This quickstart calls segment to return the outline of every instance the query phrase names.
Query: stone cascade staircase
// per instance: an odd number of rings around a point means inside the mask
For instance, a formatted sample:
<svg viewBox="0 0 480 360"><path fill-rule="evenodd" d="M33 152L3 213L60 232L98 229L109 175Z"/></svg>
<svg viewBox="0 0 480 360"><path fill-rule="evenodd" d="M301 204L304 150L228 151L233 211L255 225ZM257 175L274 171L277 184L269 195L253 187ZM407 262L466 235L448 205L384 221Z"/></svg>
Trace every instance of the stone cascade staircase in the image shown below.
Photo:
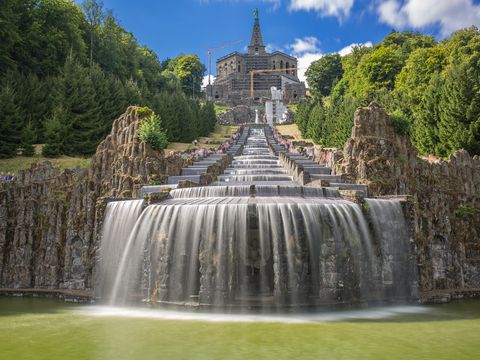
<svg viewBox="0 0 480 360"><path fill-rule="evenodd" d="M211 167L217 165L224 168L225 162L230 162L228 159L240 153L247 138L250 129L246 126L242 131L241 135L231 146L225 153L219 154L212 154L196 161L193 164L181 169L181 174L177 176L170 176L168 179L168 185L175 185L182 181L190 181L199 184L203 184L202 177L205 176Z"/></svg>
<svg viewBox="0 0 480 360"><path fill-rule="evenodd" d="M285 146L281 144L279 144L273 133L271 128L266 128L266 133L267 141L272 150L277 154L283 153L286 157L294 163L298 169L304 173L303 179L310 179L304 185L318 185L322 187L327 187L336 188L339 190L349 190L362 192L366 197L368 193L368 186L361 184L346 183L343 176L332 174L331 168L316 162L307 156L298 153L288 152Z"/></svg>
<svg viewBox="0 0 480 360"><path fill-rule="evenodd" d="M290 186L297 185L284 167L283 168L278 157L271 149L263 133L263 125L260 132L255 128L250 131L250 135L247 141L244 145L240 155L235 156L229 167L225 169L223 175L219 175L216 182L212 184L221 186L232 185L288 185Z"/></svg>

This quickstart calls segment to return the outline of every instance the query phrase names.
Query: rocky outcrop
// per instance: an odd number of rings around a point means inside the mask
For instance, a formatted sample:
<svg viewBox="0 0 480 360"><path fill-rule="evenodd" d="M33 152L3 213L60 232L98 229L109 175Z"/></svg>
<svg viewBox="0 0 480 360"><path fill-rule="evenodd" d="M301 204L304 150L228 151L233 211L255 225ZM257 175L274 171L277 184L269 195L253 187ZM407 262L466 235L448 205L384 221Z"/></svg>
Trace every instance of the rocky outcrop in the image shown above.
<svg viewBox="0 0 480 360"><path fill-rule="evenodd" d="M416 151L406 137L396 133L385 110L372 103L369 107L358 109L355 114L352 135L345 145L343 151L336 149L316 149L316 155L325 163L332 168L335 174L344 175L349 181L368 185L369 194L377 196L394 194L399 195L411 195L415 211L415 236L420 290L428 297L443 293L463 293L480 288L480 158L476 156L472 157L463 150L458 151L447 160L427 161L419 157Z"/></svg>
<svg viewBox="0 0 480 360"><path fill-rule="evenodd" d="M251 123L255 122L256 113L255 112L255 107L251 106L243 105L239 105L232 108L226 112L222 114L218 115L218 121L223 124L241 124L250 122ZM262 119L262 115L259 110L259 118Z"/></svg>
<svg viewBox="0 0 480 360"><path fill-rule="evenodd" d="M92 275L95 262L97 219L103 212L95 210L98 202L107 197L129 197L136 196L142 184L164 182L169 175L178 175L186 161L179 158L167 159L162 152L155 151L140 141L136 135L138 127L142 120L141 111L136 107L129 107L125 114L114 121L111 132L99 146L88 169L67 170L63 172L48 162L34 165L29 169L19 172L15 181L0 183L0 288L26 288L83 290L92 288Z"/></svg>

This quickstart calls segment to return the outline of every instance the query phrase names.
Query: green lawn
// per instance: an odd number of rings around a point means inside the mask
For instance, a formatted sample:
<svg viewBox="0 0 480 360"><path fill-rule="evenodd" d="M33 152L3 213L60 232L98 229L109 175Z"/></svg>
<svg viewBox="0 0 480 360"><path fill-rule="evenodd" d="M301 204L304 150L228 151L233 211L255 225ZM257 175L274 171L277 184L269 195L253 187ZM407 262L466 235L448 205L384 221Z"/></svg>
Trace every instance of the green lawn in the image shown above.
<svg viewBox="0 0 480 360"><path fill-rule="evenodd" d="M40 311L30 304L27 312L9 312L5 300L0 302L0 352L2 359L49 359L143 359L222 359L272 359L277 360L290 359L477 359L480 351L480 321L477 310L474 316L447 316L428 318L414 316L400 321L390 320L374 321L362 320L350 322L295 323L246 323L163 320L144 318L99 317L80 314L74 311L46 307ZM15 301L40 301L15 299Z"/></svg>
<svg viewBox="0 0 480 360"><path fill-rule="evenodd" d="M47 158L37 155L33 157L26 157L20 156L9 159L0 159L0 173L12 172L15 173L19 170L29 168L32 164L45 161L46 160L50 161L61 169L69 169L77 167L85 168L89 166L92 158L70 157L64 156L57 158Z"/></svg>
<svg viewBox="0 0 480 360"><path fill-rule="evenodd" d="M238 130L239 126L228 125L224 125L216 124L214 131L207 137L202 137L198 139L198 143L196 147L216 148L220 144L227 139L234 133ZM185 151L195 147L190 143L170 143L167 148L165 152L172 151Z"/></svg>

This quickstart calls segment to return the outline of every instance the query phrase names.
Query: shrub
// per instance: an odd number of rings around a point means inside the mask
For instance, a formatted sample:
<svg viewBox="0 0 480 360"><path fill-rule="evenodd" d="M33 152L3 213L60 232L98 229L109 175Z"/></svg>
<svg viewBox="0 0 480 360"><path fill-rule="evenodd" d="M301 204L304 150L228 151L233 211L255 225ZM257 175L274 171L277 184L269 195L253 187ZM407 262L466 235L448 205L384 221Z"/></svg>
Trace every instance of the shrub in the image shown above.
<svg viewBox="0 0 480 360"><path fill-rule="evenodd" d="M390 118L393 126L395 130L398 134L405 135L409 135L410 133L410 122L406 114L400 110L395 110L394 112L390 114Z"/></svg>
<svg viewBox="0 0 480 360"><path fill-rule="evenodd" d="M165 132L161 126L161 121L159 115L152 114L143 120L139 128L138 133L140 140L149 145L155 150L160 150L166 148L168 144L168 140L167 136Z"/></svg>
<svg viewBox="0 0 480 360"><path fill-rule="evenodd" d="M137 109L137 116L140 117L150 116L154 115L154 112L148 107L144 107Z"/></svg>

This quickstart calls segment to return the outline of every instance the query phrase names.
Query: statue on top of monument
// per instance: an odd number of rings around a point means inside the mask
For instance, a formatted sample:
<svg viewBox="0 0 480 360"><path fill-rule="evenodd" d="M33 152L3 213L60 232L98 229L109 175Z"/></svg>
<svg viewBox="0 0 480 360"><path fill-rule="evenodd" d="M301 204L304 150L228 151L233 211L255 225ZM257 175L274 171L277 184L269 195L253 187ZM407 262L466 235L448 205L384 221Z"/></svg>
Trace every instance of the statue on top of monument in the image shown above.
<svg viewBox="0 0 480 360"><path fill-rule="evenodd" d="M254 18L256 20L260 19L259 18L259 12L258 8L255 8L253 12Z"/></svg>

